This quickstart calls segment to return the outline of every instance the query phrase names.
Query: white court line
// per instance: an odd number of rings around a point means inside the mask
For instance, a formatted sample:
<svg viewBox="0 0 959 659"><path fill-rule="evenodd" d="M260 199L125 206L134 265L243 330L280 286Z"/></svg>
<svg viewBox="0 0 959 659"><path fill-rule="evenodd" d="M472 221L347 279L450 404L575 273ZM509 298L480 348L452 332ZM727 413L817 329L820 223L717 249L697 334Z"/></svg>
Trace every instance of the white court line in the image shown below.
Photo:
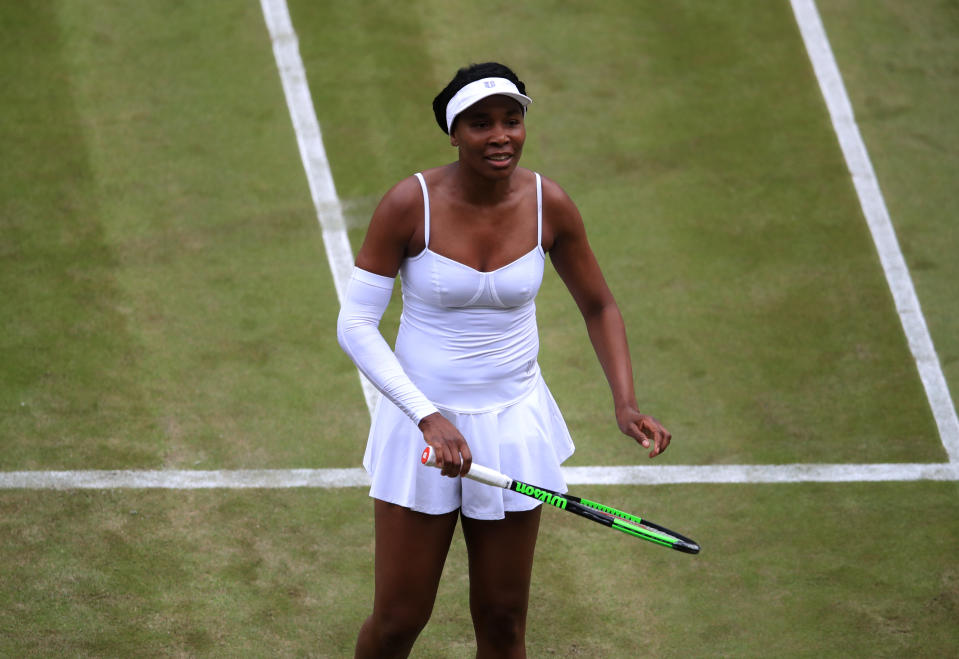
<svg viewBox="0 0 959 659"><path fill-rule="evenodd" d="M321 229L327 257L332 273L338 300L342 303L353 266L353 258L339 199L337 195L319 124L316 115L296 37L285 0L261 0L261 7L270 36L274 54L307 179ZM372 413L379 394L370 382L357 370L368 410Z"/></svg>
<svg viewBox="0 0 959 659"><path fill-rule="evenodd" d="M951 463L959 462L959 419L930 334L870 159L856 122L851 104L814 0L790 0L803 39L821 89L836 133L871 233L911 351L914 358L945 449Z"/></svg>
<svg viewBox="0 0 959 659"><path fill-rule="evenodd" d="M648 485L694 483L749 483L959 481L959 423L881 194L819 16L812 0L792 0L793 9L820 83L867 218L938 425L950 462L922 464L832 464L563 467L568 484L615 484ZM297 45L284 0L261 0L301 153L319 219L338 294L342 296L349 274L351 252ZM331 488L369 486L369 478L363 469L296 469L286 470L181 471L177 470L55 471L0 472L0 489L72 489L141 488L182 489L219 488Z"/></svg>
<svg viewBox="0 0 959 659"><path fill-rule="evenodd" d="M632 485L806 483L937 481L959 481L959 463L933 464L812 464L764 465L650 466L610 466L564 467L563 472L568 485ZM0 473L0 489L45 489L62 490L85 489L227 489L259 488L264 489L366 487L371 483L364 469L350 469L231 470L205 471L196 470L32 471Z"/></svg>

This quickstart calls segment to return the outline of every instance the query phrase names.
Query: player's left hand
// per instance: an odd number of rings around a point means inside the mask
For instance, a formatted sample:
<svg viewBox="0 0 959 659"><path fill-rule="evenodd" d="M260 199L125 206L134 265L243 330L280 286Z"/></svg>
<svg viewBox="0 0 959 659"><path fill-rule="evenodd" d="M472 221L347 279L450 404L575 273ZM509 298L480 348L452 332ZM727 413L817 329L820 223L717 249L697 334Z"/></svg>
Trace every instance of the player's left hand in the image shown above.
<svg viewBox="0 0 959 659"><path fill-rule="evenodd" d="M653 447L648 457L653 458L665 451L671 440L671 433L657 420L651 416L642 413L634 407L626 407L617 411L617 421L621 431L626 435L632 437L645 448Z"/></svg>

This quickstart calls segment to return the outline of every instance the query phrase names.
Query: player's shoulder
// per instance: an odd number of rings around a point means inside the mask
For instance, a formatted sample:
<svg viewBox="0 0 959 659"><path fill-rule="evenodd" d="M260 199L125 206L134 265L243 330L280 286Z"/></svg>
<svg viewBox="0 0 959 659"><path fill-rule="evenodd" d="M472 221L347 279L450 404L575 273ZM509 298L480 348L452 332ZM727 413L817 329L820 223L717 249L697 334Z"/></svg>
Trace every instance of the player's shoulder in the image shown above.
<svg viewBox="0 0 959 659"><path fill-rule="evenodd" d="M575 203L560 183L548 177L541 174L542 184L542 197L544 213L558 219L566 218L574 220L579 217L579 212Z"/></svg>
<svg viewBox="0 0 959 659"><path fill-rule="evenodd" d="M396 183L385 193L380 202L381 209L388 211L392 214L414 212L417 208L422 209L423 203L421 188L416 176L412 174Z"/></svg>
<svg viewBox="0 0 959 659"><path fill-rule="evenodd" d="M422 222L424 211L424 202L418 181L411 175L394 184L381 198L371 218L366 241L402 244L406 244Z"/></svg>

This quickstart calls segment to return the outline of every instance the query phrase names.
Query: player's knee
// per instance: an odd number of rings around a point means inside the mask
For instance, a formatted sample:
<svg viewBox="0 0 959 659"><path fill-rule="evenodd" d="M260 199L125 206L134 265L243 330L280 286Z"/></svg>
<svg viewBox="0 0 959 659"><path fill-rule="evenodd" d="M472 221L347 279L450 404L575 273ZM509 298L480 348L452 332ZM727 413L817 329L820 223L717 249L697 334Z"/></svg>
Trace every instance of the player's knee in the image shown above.
<svg viewBox="0 0 959 659"><path fill-rule="evenodd" d="M487 643L494 647L501 648L508 648L523 644L525 640L525 633L526 611L521 607L499 606L485 607L474 616L474 622L477 634L482 636Z"/></svg>
<svg viewBox="0 0 959 659"><path fill-rule="evenodd" d="M410 606L405 606L380 611L375 614L373 624L378 643L383 648L401 648L411 646L427 623L429 619L431 611L427 609L426 611Z"/></svg>

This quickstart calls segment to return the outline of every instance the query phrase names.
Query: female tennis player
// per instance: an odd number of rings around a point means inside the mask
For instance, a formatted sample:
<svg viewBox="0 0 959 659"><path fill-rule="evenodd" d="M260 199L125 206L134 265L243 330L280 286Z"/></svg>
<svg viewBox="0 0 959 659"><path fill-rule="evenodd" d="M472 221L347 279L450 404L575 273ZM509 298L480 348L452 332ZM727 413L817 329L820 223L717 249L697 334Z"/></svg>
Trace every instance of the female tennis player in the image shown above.
<svg viewBox="0 0 959 659"><path fill-rule="evenodd" d="M671 435L657 420L638 411L623 319L590 248L579 210L558 184L518 165L526 137L525 114L531 100L513 70L494 62L462 68L433 102L434 117L459 154L455 162L413 175L393 186L377 207L358 255L338 321L338 338L343 349L384 396L374 413L363 464L371 475L375 523L375 590L373 610L358 634L357 657L407 656L429 618L457 520L461 520L468 555L471 611L479 656L524 656L526 619L532 563L541 510L538 500L464 479L473 460L527 482L566 492L560 466L575 450L561 414L540 373L534 299L542 281L546 253L576 302L611 390L619 429L658 456L669 446ZM397 274L401 274L403 311L394 352L377 329L388 304ZM440 470L422 467L418 458L426 443L434 449Z"/></svg>

